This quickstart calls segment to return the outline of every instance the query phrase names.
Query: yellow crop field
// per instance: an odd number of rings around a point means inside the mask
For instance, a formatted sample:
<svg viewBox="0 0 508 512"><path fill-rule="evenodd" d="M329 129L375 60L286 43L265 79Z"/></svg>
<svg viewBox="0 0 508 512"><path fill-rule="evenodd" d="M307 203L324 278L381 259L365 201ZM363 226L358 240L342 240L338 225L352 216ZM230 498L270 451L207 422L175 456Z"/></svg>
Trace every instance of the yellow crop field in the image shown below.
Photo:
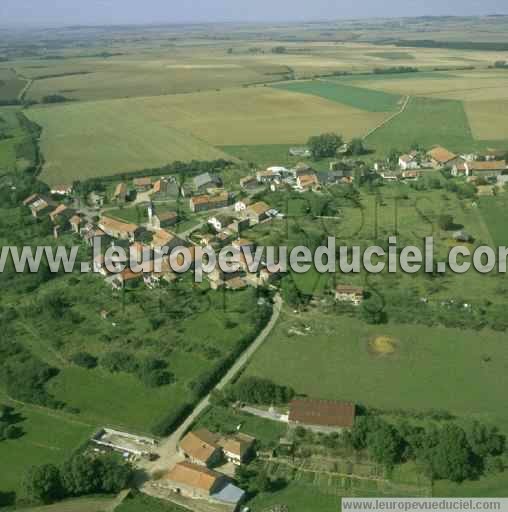
<svg viewBox="0 0 508 512"><path fill-rule="evenodd" d="M503 101L495 100L465 102L465 109L474 137L478 139L497 140L504 140L508 139L508 99Z"/></svg>
<svg viewBox="0 0 508 512"><path fill-rule="evenodd" d="M470 101L496 99L508 99L508 73L485 70L481 73L477 72L421 73L414 73L409 77L405 75L400 77L394 76L379 76L374 79L351 79L348 83L364 87L402 95L425 96L447 99Z"/></svg>
<svg viewBox="0 0 508 512"><path fill-rule="evenodd" d="M163 111L158 120L154 121L144 115L143 102L137 103L133 100L82 103L48 108L32 109L28 111L29 117L43 128L41 146L45 161L42 178L50 184L61 183L70 183L74 180L164 165L173 161L208 160L220 158L230 158L222 152L187 133L180 132L165 120Z"/></svg>
<svg viewBox="0 0 508 512"><path fill-rule="evenodd" d="M157 166L176 160L227 158L225 154L212 146L221 145L302 143L310 136L327 131L340 132L347 138L364 134L390 114L363 111L310 95L259 87L189 94L65 104L60 106L29 109L28 115L43 128L42 149L46 162L42 178L52 183L72 180L77 178L103 175Z"/></svg>

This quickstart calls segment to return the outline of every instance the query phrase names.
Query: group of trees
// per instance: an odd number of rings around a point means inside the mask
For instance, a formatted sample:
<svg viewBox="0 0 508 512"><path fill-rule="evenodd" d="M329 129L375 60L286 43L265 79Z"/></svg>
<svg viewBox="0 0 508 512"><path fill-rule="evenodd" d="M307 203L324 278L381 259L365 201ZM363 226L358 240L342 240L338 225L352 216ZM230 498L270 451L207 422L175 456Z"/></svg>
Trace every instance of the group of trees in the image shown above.
<svg viewBox="0 0 508 512"><path fill-rule="evenodd" d="M309 138L307 145L311 153L313 159L318 160L324 158L336 156L338 149L343 145L343 140L340 135L333 133L327 133L315 136Z"/></svg>
<svg viewBox="0 0 508 512"><path fill-rule="evenodd" d="M52 94L50 95L44 96L42 99L42 103L47 104L63 103L66 102L71 101L70 99L62 95L56 94Z"/></svg>
<svg viewBox="0 0 508 512"><path fill-rule="evenodd" d="M307 143L309 149L314 160L319 160L323 158L332 158L337 156L337 152L344 143L343 137L341 135L333 133L327 133L316 136L310 137ZM360 156L369 153L362 138L357 138L352 139L348 145L347 154L351 156Z"/></svg>
<svg viewBox="0 0 508 512"><path fill-rule="evenodd" d="M279 490L287 485L286 481L280 478L276 480L272 479L264 469L255 464L237 466L235 473L235 479L240 487L247 492L250 497L254 496L259 493L273 492Z"/></svg>
<svg viewBox="0 0 508 512"><path fill-rule="evenodd" d="M505 449L505 437L495 428L476 422L464 428L452 422L448 422L438 427L434 425L426 427L412 424L406 421L393 425L376 416L367 416L359 417L351 432L346 433L347 443L356 450L367 450L376 462L390 468L397 464L410 460L416 460L423 464L429 476L434 479L447 479L457 482L475 478L486 472L500 471L504 468L501 457Z"/></svg>
<svg viewBox="0 0 508 512"><path fill-rule="evenodd" d="M58 370L48 365L39 359L26 349L24 345L15 340L15 336L11 329L5 328L0 333L0 382L4 385L9 396L18 400L54 408L61 408L64 404L54 399L46 390L46 383L52 378L58 374Z"/></svg>
<svg viewBox="0 0 508 512"><path fill-rule="evenodd" d="M21 420L20 416L16 414L15 409L9 406L0 404L0 442L9 439L15 439L21 437L23 434L23 430L18 424Z"/></svg>
<svg viewBox="0 0 508 512"><path fill-rule="evenodd" d="M113 455L99 458L94 458L84 455L76 455L60 467L51 464L47 464L30 468L25 477L24 486L27 496L35 502L50 503L67 498L102 493L116 493L128 486L133 474L133 468Z"/></svg>
<svg viewBox="0 0 508 512"><path fill-rule="evenodd" d="M374 74L393 74L406 73L410 73L419 72L418 68L414 67L404 66L392 66L394 67L384 68L375 68L373 71Z"/></svg>
<svg viewBox="0 0 508 512"><path fill-rule="evenodd" d="M154 388L170 384L175 381L174 374L168 370L168 363L164 360L153 357L146 357L140 360L128 352L120 351L114 351L106 354L101 358L100 362L101 366L113 373L118 372L123 372L135 374L146 386Z"/></svg>
<svg viewBox="0 0 508 512"><path fill-rule="evenodd" d="M276 404L284 404L289 402L294 397L295 393L291 387L278 385L268 379L256 377L246 377L241 379L233 386L229 388L226 394L229 401L236 401L245 402L251 404L261 404L265 405Z"/></svg>

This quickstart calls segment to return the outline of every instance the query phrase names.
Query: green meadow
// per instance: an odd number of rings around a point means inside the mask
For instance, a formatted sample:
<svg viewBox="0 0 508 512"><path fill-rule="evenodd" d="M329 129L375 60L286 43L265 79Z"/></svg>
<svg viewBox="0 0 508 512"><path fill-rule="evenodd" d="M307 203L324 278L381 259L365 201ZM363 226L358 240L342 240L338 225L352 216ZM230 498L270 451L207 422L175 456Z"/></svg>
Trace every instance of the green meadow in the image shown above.
<svg viewBox="0 0 508 512"><path fill-rule="evenodd" d="M24 433L20 439L0 441L0 492L15 492L22 495L22 483L25 472L32 465L39 465L45 463L51 463L58 464L66 460L72 452L85 442L94 431L94 427L86 422L80 421L69 416L30 406L20 406L19 404L6 402L14 407L21 417L19 425Z"/></svg>
<svg viewBox="0 0 508 512"><path fill-rule="evenodd" d="M388 112L397 110L401 103L401 97L398 95L352 86L330 81L305 81L293 83L286 83L273 86L278 89L282 89L293 92L315 95L332 101L370 112Z"/></svg>
<svg viewBox="0 0 508 512"><path fill-rule="evenodd" d="M294 314L286 310L282 320L247 368L246 374L267 377L279 383L290 385L299 393L318 398L351 400L359 403L384 409L424 410L437 409L447 410L460 417L481 419L493 423L508 432L508 412L500 406L508 381L505 370L508 360L505 335L487 330L481 332L435 327L390 324L373 327L353 318L323 314L315 310L304 316ZM370 349L370 341L380 336L387 336L394 340L396 351L390 355L376 355ZM303 335L294 334L295 330L303 332Z"/></svg>

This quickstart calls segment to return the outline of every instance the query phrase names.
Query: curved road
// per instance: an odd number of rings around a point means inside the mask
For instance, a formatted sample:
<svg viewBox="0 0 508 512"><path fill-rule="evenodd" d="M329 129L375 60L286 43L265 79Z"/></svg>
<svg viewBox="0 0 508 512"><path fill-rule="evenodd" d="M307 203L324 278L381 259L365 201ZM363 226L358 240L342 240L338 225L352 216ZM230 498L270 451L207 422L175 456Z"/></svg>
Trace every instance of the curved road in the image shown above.
<svg viewBox="0 0 508 512"><path fill-rule="evenodd" d="M191 413L178 428L168 437L162 440L156 451L160 458L153 462L144 461L143 468L150 473L168 469L181 460L181 458L178 453L178 443L185 433L202 412L209 406L211 393L215 390L221 390L232 380L260 347L264 342L276 324L280 314L282 306L282 300L278 292L274 299L273 309L271 318L268 323L249 347L241 355L226 374L210 393L199 402Z"/></svg>

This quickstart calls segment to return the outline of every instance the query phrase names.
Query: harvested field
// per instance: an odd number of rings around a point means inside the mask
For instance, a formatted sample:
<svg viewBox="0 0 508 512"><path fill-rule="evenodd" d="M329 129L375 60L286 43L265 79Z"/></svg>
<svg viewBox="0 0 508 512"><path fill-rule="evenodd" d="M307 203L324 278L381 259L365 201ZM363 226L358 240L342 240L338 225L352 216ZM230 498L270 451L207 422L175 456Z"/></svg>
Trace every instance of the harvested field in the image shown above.
<svg viewBox="0 0 508 512"><path fill-rule="evenodd" d="M328 131L340 132L347 138L362 135L385 118L386 114L378 112L367 112L312 96L267 88L251 88L193 94L69 104L61 106L32 109L28 111L31 118L43 127L42 148L46 161L43 178L51 183L73 180L77 177L91 177L157 166L176 160L189 161L193 159L204 160L230 157L211 145L274 144L298 144L306 141L309 136Z"/></svg>
<svg viewBox="0 0 508 512"><path fill-rule="evenodd" d="M465 102L465 108L473 134L478 139L485 139L498 140L496 139L508 140L508 98L505 100L469 101Z"/></svg>

